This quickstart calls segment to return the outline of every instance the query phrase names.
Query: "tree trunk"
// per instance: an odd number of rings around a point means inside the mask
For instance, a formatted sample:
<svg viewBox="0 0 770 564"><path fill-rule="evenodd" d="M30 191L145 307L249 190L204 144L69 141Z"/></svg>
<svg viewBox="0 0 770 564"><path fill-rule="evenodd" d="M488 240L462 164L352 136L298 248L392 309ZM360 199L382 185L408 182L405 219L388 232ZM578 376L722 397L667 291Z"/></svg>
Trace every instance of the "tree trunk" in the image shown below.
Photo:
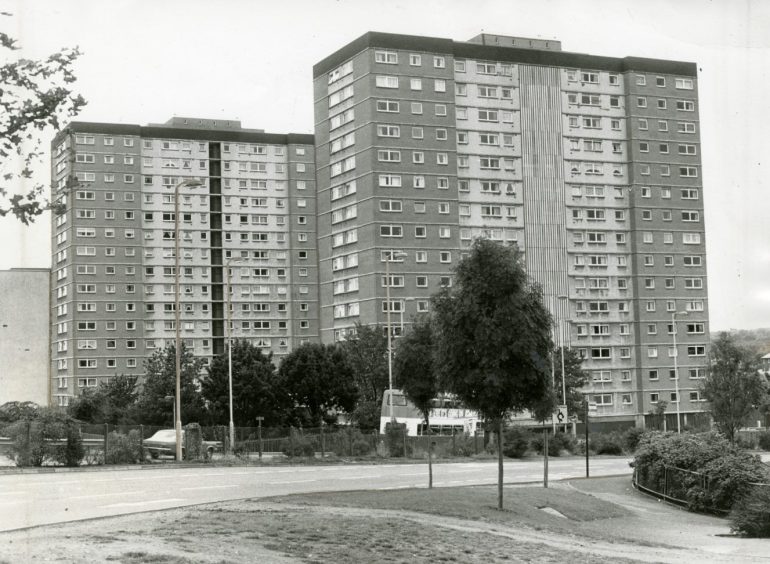
<svg viewBox="0 0 770 564"><path fill-rule="evenodd" d="M503 445L502 437L503 427L503 420L501 416L498 421L497 445L498 455L498 509L503 510L503 453L502 449Z"/></svg>
<svg viewBox="0 0 770 564"><path fill-rule="evenodd" d="M433 485L432 462L432 435L429 423L429 417L426 415L425 419L429 443L428 446L428 461L429 483L429 489L432 489Z"/></svg>

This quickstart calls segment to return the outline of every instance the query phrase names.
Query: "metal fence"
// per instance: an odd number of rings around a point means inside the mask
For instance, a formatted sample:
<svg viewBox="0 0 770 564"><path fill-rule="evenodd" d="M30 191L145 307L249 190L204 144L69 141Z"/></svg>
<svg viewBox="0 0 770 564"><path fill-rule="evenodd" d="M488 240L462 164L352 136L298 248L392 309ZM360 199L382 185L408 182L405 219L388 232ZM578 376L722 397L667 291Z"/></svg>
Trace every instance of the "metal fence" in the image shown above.
<svg viewBox="0 0 770 564"><path fill-rule="evenodd" d="M663 466L663 472L652 472L640 473L638 468L634 468L632 482L635 488L643 492L676 505L687 508L691 507L693 494L705 493L707 499L711 499L712 483L708 476L700 472L669 466ZM705 508L707 511L723 515L729 513L728 509L721 508L710 505ZM770 492L770 483L752 483L747 484L753 488L765 488Z"/></svg>
<svg viewBox="0 0 770 564"><path fill-rule="evenodd" d="M339 457L368 458L391 457L411 459L426 459L429 448L435 458L474 456L485 451L484 433L420 436L408 436L405 429L385 434L349 426L326 426L318 428L274 427L235 427L235 443L231 446L228 426L199 427L203 440L215 442L213 459L231 459L322 458ZM169 428L158 426L95 424L75 424L84 450L82 465L119 464L168 461L174 458L170 453L159 454L151 461L144 443L158 431ZM0 456L11 454L14 449L14 440L0 437ZM44 440L49 448L64 448L67 443L65 438ZM175 448L175 440L168 445L171 453ZM45 465L56 464L50 456Z"/></svg>

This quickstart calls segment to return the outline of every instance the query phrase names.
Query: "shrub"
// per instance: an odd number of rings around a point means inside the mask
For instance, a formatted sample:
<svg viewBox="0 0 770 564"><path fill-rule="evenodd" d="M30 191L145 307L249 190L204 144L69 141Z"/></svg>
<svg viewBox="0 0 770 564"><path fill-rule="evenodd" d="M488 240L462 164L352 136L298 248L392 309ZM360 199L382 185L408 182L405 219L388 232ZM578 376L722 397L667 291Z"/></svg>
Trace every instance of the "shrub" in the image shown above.
<svg viewBox="0 0 770 564"><path fill-rule="evenodd" d="M390 457L403 457L409 455L409 445L408 440L406 445L407 451L405 454L405 446L404 435L406 432L406 425L401 423L387 423L385 431L385 443Z"/></svg>
<svg viewBox="0 0 770 564"><path fill-rule="evenodd" d="M374 448L370 438L365 435L357 428L349 428L333 432L325 435L324 447L328 452L332 452L338 456L364 456L370 454Z"/></svg>
<svg viewBox="0 0 770 564"><path fill-rule="evenodd" d="M313 457L315 453L315 444L313 440L298 433L297 433L292 430L292 437L285 439L281 442L281 451L286 455L290 457Z"/></svg>
<svg viewBox="0 0 770 564"><path fill-rule="evenodd" d="M699 474L681 473L673 484L677 496L681 496L692 510L729 510L735 502L750 490L750 483L768 481L767 471L759 458L732 445L721 436L714 433L693 434L647 433L641 437L634 461L638 483L657 492L663 492L666 484L666 467L682 469ZM669 479L669 491L673 485Z"/></svg>
<svg viewBox="0 0 770 564"><path fill-rule="evenodd" d="M560 456L564 444L563 439L558 435L562 435L560 432L553 435L549 435L548 450L548 455L551 456L556 457ZM531 448L539 454L543 454L544 448L544 434L537 434L531 439L530 444Z"/></svg>
<svg viewBox="0 0 770 564"><path fill-rule="evenodd" d="M770 431L763 431L758 434L758 444L761 449L766 451L770 451Z"/></svg>
<svg viewBox="0 0 770 564"><path fill-rule="evenodd" d="M528 449L532 434L528 431L519 427L512 427L505 430L504 434L503 449L504 456L512 458L522 458Z"/></svg>
<svg viewBox="0 0 770 564"><path fill-rule="evenodd" d="M766 538L770 537L770 486L759 486L753 488L749 494L741 497L735 504L730 515L731 527L732 531L745 536Z"/></svg>
<svg viewBox="0 0 770 564"><path fill-rule="evenodd" d="M615 432L610 433L594 434L589 437L589 448L598 455L604 454L609 455L619 455L623 454L623 439L619 433Z"/></svg>
<svg viewBox="0 0 770 564"><path fill-rule="evenodd" d="M139 432L134 429L127 435L113 431L108 435L107 444L107 450L105 460L107 464L130 464L139 463L143 460L143 456Z"/></svg>
<svg viewBox="0 0 770 564"><path fill-rule="evenodd" d="M644 435L645 431L644 429L636 427L631 427L624 432L623 437L623 443L626 450L631 453L635 452L642 436Z"/></svg>
<svg viewBox="0 0 770 564"><path fill-rule="evenodd" d="M14 460L18 466L42 466L45 462L50 462L77 467L85 454L79 432L72 419L65 414L50 408L40 408L30 418L17 421L6 428L8 434L12 441L11 452Z"/></svg>

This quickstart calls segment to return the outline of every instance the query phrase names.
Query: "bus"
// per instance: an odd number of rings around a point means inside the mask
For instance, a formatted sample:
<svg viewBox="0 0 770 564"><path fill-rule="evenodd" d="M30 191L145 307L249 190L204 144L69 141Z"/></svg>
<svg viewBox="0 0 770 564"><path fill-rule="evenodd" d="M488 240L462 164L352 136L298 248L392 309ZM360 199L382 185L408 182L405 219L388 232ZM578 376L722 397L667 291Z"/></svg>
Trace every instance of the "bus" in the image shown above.
<svg viewBox="0 0 770 564"><path fill-rule="evenodd" d="M431 410L429 414L430 426L431 435L473 434L483 429L483 420L476 411L465 408L452 394L440 394L437 398L433 398ZM424 417L406 397L401 390L393 389L392 395L393 416L398 424L406 424L407 434L411 436L427 435L427 428L424 421ZM385 433L387 424L391 422L390 413L390 402L391 394L390 390L384 390L380 423L380 433ZM507 422L508 425L536 426L540 423L535 421L527 411L511 416Z"/></svg>

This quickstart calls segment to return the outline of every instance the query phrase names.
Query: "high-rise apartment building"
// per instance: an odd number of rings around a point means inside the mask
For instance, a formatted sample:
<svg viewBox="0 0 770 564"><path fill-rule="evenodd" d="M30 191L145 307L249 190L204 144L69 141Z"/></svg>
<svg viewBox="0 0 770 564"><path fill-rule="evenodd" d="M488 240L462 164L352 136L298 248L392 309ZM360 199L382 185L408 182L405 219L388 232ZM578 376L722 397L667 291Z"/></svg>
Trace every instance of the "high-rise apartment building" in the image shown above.
<svg viewBox="0 0 770 564"><path fill-rule="evenodd" d="M312 135L276 134L242 128L238 121L173 118L165 124L147 126L73 122L52 142L52 178L59 197L67 199L67 212L53 218L52 235L53 262L51 343L53 403L66 406L72 396L117 374L142 374L144 359L175 338L175 190L179 188L180 286L180 331L185 344L198 356L208 359L225 350L227 303L231 303L232 337L245 338L279 357L304 341L318 340L318 317L314 148ZM196 188L182 181L199 178L204 185Z"/></svg>
<svg viewBox="0 0 770 564"><path fill-rule="evenodd" d="M318 226L320 333L323 341L341 340L356 323L385 323L388 310L398 331L418 313L430 310L429 295L453 281L451 271L477 236L516 243L525 254L529 274L541 284L556 321L555 341L577 348L592 379L586 389L602 421L637 421L666 404L667 413L681 412L690 424L703 404L698 388L705 371L708 330L705 251L696 64L631 57L615 58L563 52L559 42L481 34L468 42L368 32L314 66L315 135Z"/></svg>

